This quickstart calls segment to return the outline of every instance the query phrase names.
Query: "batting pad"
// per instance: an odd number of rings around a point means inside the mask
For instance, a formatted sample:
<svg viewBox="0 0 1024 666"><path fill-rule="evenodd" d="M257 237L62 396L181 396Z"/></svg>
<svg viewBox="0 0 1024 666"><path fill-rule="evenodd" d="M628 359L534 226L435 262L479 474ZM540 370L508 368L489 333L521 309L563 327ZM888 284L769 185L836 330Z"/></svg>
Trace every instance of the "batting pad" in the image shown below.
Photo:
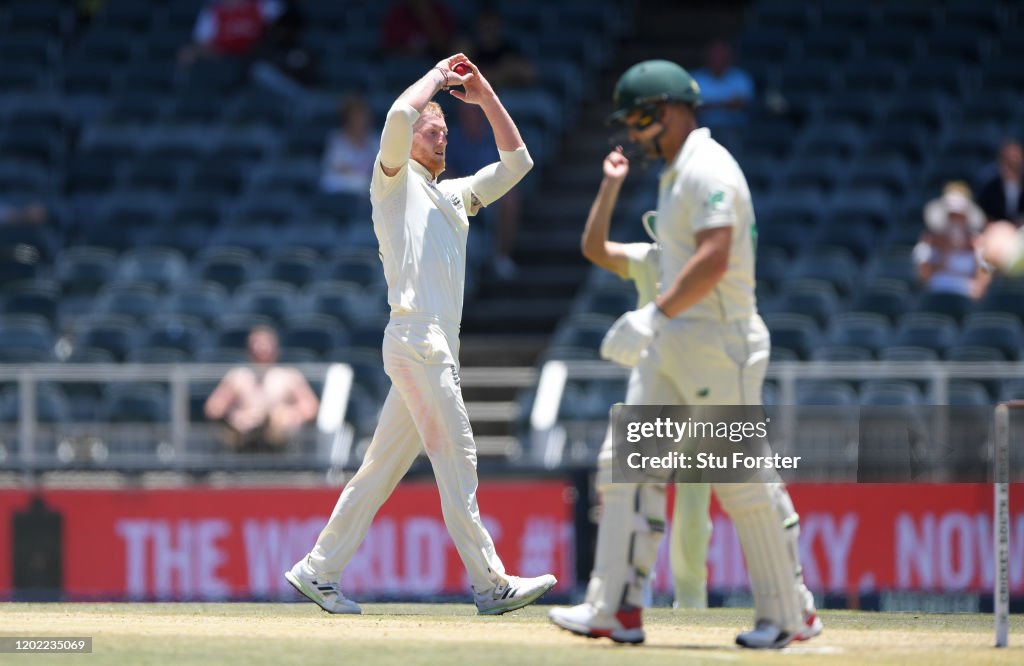
<svg viewBox="0 0 1024 666"><path fill-rule="evenodd" d="M602 496L603 502L594 567L588 587L586 600L595 606L599 614L612 616L624 605L643 607L643 588L656 560L659 546L665 530L665 486L661 484L617 484L609 485Z"/></svg>
<svg viewBox="0 0 1024 666"><path fill-rule="evenodd" d="M735 524L745 559L755 602L756 619L770 621L786 631L797 631L803 624L803 613L807 600L806 589L803 584L798 552L799 519L784 485L780 483L752 483L748 484L715 484L714 488L720 503Z"/></svg>

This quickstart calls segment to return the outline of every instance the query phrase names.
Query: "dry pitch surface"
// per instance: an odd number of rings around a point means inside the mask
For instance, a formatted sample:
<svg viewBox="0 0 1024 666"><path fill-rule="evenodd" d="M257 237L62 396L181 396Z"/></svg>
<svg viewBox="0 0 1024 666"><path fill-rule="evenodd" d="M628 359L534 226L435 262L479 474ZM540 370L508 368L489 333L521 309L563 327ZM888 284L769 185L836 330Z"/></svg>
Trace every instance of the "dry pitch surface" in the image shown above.
<svg viewBox="0 0 1024 666"><path fill-rule="evenodd" d="M699 613L656 609L646 613L647 642L642 646L624 646L576 637L547 623L547 607L537 606L500 617L478 617L469 604L365 604L363 616L328 616L310 603L281 604L0 604L0 636L93 636L93 655L0 655L0 663L23 664L294 664L423 665L430 664L539 665L584 664L588 666L698 663L775 664L1024 664L1024 617L1012 616L1010 648L998 650L991 647L994 635L991 615L942 615L824 611L825 633L814 640L776 653L741 650L733 645L734 633L751 621L750 609L715 609Z"/></svg>

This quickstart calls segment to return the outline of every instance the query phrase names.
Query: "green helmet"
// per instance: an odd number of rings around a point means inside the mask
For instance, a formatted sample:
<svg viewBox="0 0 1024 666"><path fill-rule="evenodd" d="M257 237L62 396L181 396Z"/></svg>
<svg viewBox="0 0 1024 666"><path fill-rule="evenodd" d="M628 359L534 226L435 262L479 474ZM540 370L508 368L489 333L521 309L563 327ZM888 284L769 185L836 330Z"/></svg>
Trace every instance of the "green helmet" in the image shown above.
<svg viewBox="0 0 1024 666"><path fill-rule="evenodd" d="M621 123L634 110L647 111L646 116L652 116L655 105L662 102L673 101L684 102L697 107L701 102L700 88L694 78L684 69L675 63L665 60L647 60L632 66L620 77L615 87L613 98L615 110L608 118L608 124Z"/></svg>

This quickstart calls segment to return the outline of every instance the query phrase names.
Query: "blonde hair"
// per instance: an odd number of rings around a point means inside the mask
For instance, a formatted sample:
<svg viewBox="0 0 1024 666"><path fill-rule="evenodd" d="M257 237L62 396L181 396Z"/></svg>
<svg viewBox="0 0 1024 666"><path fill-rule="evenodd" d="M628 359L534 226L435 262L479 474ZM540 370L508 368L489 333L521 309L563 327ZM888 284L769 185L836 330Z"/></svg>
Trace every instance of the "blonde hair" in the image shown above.
<svg viewBox="0 0 1024 666"><path fill-rule="evenodd" d="M435 116L444 119L445 115L443 110L439 103L430 100L426 105L421 113L421 117L430 116Z"/></svg>

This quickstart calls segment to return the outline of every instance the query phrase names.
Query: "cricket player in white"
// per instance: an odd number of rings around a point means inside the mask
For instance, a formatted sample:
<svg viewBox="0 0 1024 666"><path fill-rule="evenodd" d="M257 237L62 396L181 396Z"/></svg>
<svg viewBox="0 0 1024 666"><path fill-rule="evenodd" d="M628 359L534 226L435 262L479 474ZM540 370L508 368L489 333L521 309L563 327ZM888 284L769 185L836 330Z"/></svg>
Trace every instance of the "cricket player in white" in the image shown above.
<svg viewBox="0 0 1024 666"><path fill-rule="evenodd" d="M603 163L604 176L588 216L581 241L582 253L592 263L633 282L638 294L637 307L641 308L654 301L658 293L658 279L661 254L656 233L656 212L650 211L642 216L642 224L653 243L618 243L608 239L611 217L622 185L629 171L629 163L619 146L607 156ZM670 532L670 559L675 591L674 608L693 609L707 608L707 552L713 527L708 513L710 502L710 486L705 483L688 483L675 485L675 500ZM613 457L611 429L610 425L599 454L596 487L601 496L619 491L612 482L611 470ZM589 587L587 601L594 601L601 588L596 581L603 581L608 549L599 547L596 554L594 584ZM629 376L626 404L634 404L643 394L642 377L634 367Z"/></svg>
<svg viewBox="0 0 1024 666"><path fill-rule="evenodd" d="M343 596L339 583L340 575L365 537L373 517L423 448L431 462L439 491L445 523L466 568L480 614L501 614L532 603L557 583L552 574L523 579L507 574L481 518L477 503L476 448L458 377L459 329L462 313L469 217L507 192L532 168L532 161L516 126L487 81L465 55L458 54L444 60L401 94L388 113L370 186L373 222L387 281L391 317L383 338L383 364L392 382L376 431L360 468L346 486L311 552L284 576L301 593L330 613L360 613L359 605ZM469 177L437 182L446 162L447 128L441 109L431 98L444 88L462 102L480 106L493 129L500 159ZM462 76L453 70L461 62L471 69Z"/></svg>
<svg viewBox="0 0 1024 666"><path fill-rule="evenodd" d="M634 404L699 406L760 404L762 385L771 347L767 330L757 313L754 292L754 216L748 186L736 161L696 120L693 108L700 103L700 89L686 70L666 60L640 62L625 72L615 87L613 120L627 125L630 141L640 146L647 156L663 158L667 164L660 177L657 224L661 252L659 296L650 304L621 316L602 341L602 357L636 369L640 385ZM802 578L798 552L798 518L785 487L773 470L764 474L764 483L713 483L720 504L734 522L745 557L755 603L755 628L737 635L737 644L752 648L777 648L818 635L823 628ZM614 483L615 493L606 493L599 530L597 559L606 563L602 571L595 568L588 602L574 607L553 609L549 615L554 624L578 634L633 643L644 641L641 610L644 582L655 560L665 519L664 483Z"/></svg>

